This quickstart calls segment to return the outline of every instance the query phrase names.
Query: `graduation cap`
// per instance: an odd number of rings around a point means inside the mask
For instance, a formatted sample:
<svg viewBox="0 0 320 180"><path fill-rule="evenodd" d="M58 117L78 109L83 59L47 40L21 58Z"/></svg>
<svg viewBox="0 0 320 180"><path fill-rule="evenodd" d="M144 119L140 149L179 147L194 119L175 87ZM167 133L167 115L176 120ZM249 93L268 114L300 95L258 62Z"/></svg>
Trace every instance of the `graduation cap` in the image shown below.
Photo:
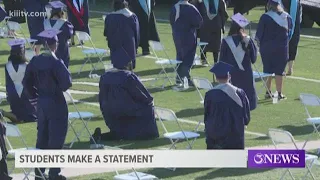
<svg viewBox="0 0 320 180"><path fill-rule="evenodd" d="M24 48L25 44L26 44L26 40L22 39L13 39L8 41L8 45L10 46L12 50L16 49L20 49Z"/></svg>
<svg viewBox="0 0 320 180"><path fill-rule="evenodd" d="M51 1L53 2L49 2L49 4L52 8L52 10L60 10L60 11L68 6L65 5L65 4L60 1Z"/></svg>
<svg viewBox="0 0 320 180"><path fill-rule="evenodd" d="M48 45L51 45L56 43L57 41L58 43L58 38L57 35L62 32L60 30L52 29L47 29L49 30L45 30L38 34L38 36L44 38Z"/></svg>
<svg viewBox="0 0 320 180"><path fill-rule="evenodd" d="M227 63L219 61L219 62L214 65L210 70L210 72L214 73L215 74L217 78L222 77L227 77L230 71L232 70L233 66Z"/></svg>
<svg viewBox="0 0 320 180"><path fill-rule="evenodd" d="M234 21L233 22L237 23L240 27L244 28L245 27L250 23L242 14L238 13L234 15L230 18Z"/></svg>

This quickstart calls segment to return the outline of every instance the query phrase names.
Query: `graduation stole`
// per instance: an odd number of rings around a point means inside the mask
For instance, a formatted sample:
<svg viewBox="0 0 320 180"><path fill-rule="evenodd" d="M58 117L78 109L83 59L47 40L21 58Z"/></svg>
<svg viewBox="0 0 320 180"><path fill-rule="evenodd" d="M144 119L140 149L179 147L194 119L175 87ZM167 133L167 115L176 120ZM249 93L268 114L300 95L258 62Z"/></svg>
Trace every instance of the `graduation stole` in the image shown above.
<svg viewBox="0 0 320 180"><path fill-rule="evenodd" d="M177 21L177 20L180 16L180 5L186 5L193 6L195 8L194 6L187 1L180 0L178 3L176 3L174 7L175 7L176 12L175 21Z"/></svg>
<svg viewBox="0 0 320 180"><path fill-rule="evenodd" d="M55 24L54 25L54 26L51 25L50 20L51 19L45 19L44 22L44 26L45 30L52 29L60 30L62 26L63 26L66 21L65 20L57 19Z"/></svg>
<svg viewBox="0 0 320 180"><path fill-rule="evenodd" d="M298 0L291 0L290 11L290 15L292 19L292 31L291 29L289 36L290 38L290 40L293 34L295 29L295 25L297 13L298 7Z"/></svg>
<svg viewBox="0 0 320 180"><path fill-rule="evenodd" d="M111 13L112 14L121 14L127 17L131 17L133 14L129 9L125 8Z"/></svg>
<svg viewBox="0 0 320 180"><path fill-rule="evenodd" d="M284 12L280 15L277 13L273 11L270 11L265 14L269 16L278 24L278 25L286 29L287 30L289 30L288 18L288 14Z"/></svg>
<svg viewBox="0 0 320 180"><path fill-rule="evenodd" d="M73 0L73 4L70 3L71 0L66 0L66 3L68 7L69 7L71 11L75 16L81 27L84 27L84 23L82 19L82 18L84 14L84 9L83 4L84 0L80 0L80 4L78 5L79 4L75 1L77 0Z"/></svg>
<svg viewBox="0 0 320 180"><path fill-rule="evenodd" d="M243 107L242 101L240 97L238 96L237 92L238 88L229 83L224 83L226 84L221 84L214 87L213 89L217 89L222 91L226 94L235 102L241 107Z"/></svg>
<svg viewBox="0 0 320 180"><path fill-rule="evenodd" d="M139 0L139 3L147 15L150 16L151 12L151 0Z"/></svg>
<svg viewBox="0 0 320 180"><path fill-rule="evenodd" d="M208 18L211 20L216 17L217 13L218 15L219 1L221 0L203 0L204 4L205 5Z"/></svg>
<svg viewBox="0 0 320 180"><path fill-rule="evenodd" d="M243 49L241 43L238 44L238 46L236 46L234 41L232 37L233 36L229 36L225 38L225 40L229 47L236 61L239 68L240 69L243 71L245 70L242 64L244 57L246 53ZM250 37L248 36L244 38L244 39L246 46L247 47L249 43L250 39Z"/></svg>
<svg viewBox="0 0 320 180"><path fill-rule="evenodd" d="M10 61L6 64L6 68L9 75L14 84L15 88L16 91L19 97L21 97L23 90L23 89L24 88L22 83L25 73L27 64L20 64L18 68L18 72L17 70L16 72L11 61Z"/></svg>

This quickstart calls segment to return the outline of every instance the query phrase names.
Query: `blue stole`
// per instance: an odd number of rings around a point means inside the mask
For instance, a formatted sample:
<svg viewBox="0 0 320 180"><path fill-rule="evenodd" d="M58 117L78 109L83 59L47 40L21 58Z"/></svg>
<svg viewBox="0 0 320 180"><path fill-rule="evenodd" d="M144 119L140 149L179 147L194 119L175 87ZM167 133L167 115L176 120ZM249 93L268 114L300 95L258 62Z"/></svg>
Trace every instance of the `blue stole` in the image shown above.
<svg viewBox="0 0 320 180"><path fill-rule="evenodd" d="M290 15L292 19L292 31L291 29L289 36L291 40L292 35L293 36L295 28L296 16L297 16L298 4L298 0L291 0L290 13Z"/></svg>
<svg viewBox="0 0 320 180"><path fill-rule="evenodd" d="M139 0L139 2L141 6L147 15L150 16L151 10L151 0Z"/></svg>
<svg viewBox="0 0 320 180"><path fill-rule="evenodd" d="M204 4L206 8L207 14L210 20L211 20L218 14L219 0L203 0ZM214 14L210 6L209 5L209 1L212 1L214 5L215 11L215 12Z"/></svg>

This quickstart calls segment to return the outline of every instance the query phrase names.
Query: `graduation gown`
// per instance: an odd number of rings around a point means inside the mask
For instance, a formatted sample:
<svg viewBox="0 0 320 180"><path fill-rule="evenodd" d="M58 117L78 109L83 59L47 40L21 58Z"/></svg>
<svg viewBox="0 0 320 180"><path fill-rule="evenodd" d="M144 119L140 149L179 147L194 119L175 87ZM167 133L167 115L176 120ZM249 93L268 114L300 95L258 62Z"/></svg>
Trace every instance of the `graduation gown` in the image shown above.
<svg viewBox="0 0 320 180"><path fill-rule="evenodd" d="M68 17L68 21L70 21L74 27L74 31L80 31L87 32L90 36L89 19L89 7L88 0L62 0L63 3L67 5Z"/></svg>
<svg viewBox="0 0 320 180"><path fill-rule="evenodd" d="M265 73L274 73L277 75L282 75L285 69L287 62L289 58L289 33L292 28L292 21L290 16L285 11L280 15L273 11L269 11L261 16L258 26L256 34L256 39L260 44L260 52L263 64L263 68Z"/></svg>
<svg viewBox="0 0 320 180"><path fill-rule="evenodd" d="M257 97L254 85L253 73L251 64L255 64L257 57L257 50L255 45L253 41L250 37L247 37L243 40L248 48L246 52L242 49L241 38L241 35L229 36L223 39L221 47L220 57L219 61L222 61L232 65L235 68L230 72L231 76L231 81L233 85L243 90L246 94L249 100L250 106L250 110L256 109L257 105Z"/></svg>
<svg viewBox="0 0 320 180"><path fill-rule="evenodd" d="M105 21L104 36L106 37L111 54L111 61L114 67L121 68L127 66L129 62L132 62L133 69L135 68L136 56L136 50L138 47L140 37L139 30L139 22L137 16L131 12L127 9L123 9L116 12L111 13L106 17Z"/></svg>
<svg viewBox="0 0 320 180"><path fill-rule="evenodd" d="M292 22L293 28L291 34L292 32L291 38L289 44L289 60L295 60L297 53L298 46L300 39L300 26L302 19L302 7L300 1L300 0L282 0L284 6L288 13L290 13L291 19L292 17ZM292 4L295 2L293 1L296 1L296 4Z"/></svg>
<svg viewBox="0 0 320 180"><path fill-rule="evenodd" d="M28 98L26 92L25 94L25 89L22 84L22 81L24 77L27 64L14 64L10 61L6 64L5 69L6 89L7 95L7 99L10 105L11 110L14 115L20 120L26 122L34 122L37 120L36 111L36 106L32 105Z"/></svg>
<svg viewBox="0 0 320 180"><path fill-rule="evenodd" d="M141 36L139 46L145 49L149 47L148 41L150 40L155 41L160 41L156 26L156 21L153 10L155 6L155 0L147 0L149 2L145 4L147 6L141 6L140 2L144 3L145 0L129 0L129 4L130 10L136 14L139 20L140 32L139 32ZM148 6L148 3L150 3L150 6Z"/></svg>
<svg viewBox="0 0 320 180"><path fill-rule="evenodd" d="M62 149L68 129L68 108L63 93L71 87L71 77L69 72L65 66L62 60L56 58L53 53L51 54L43 54L34 57L27 66L27 67L23 84L27 91L30 101L37 101L37 113L38 119L37 128L38 130L36 148L43 149ZM54 176L60 174L60 168L56 169L50 169L49 175Z"/></svg>
<svg viewBox="0 0 320 180"><path fill-rule="evenodd" d="M250 113L249 104L248 100L244 91L240 89L235 87L228 83L229 84L221 84L206 93L204 105L205 111L204 118L206 139L207 149L244 149L244 127L249 124L250 120Z"/></svg>
<svg viewBox="0 0 320 180"><path fill-rule="evenodd" d="M129 71L119 70L114 69L105 73L100 79L99 88L100 88L99 97L100 108L107 126L117 139L131 140L144 139L150 139L159 137L159 135L154 113L153 98L134 73Z"/></svg>
<svg viewBox="0 0 320 180"><path fill-rule="evenodd" d="M12 178L8 176L8 171L6 159L7 155L8 154L4 137L6 134L6 129L2 122L0 122L0 149L1 153L0 162L0 179L3 180L11 180Z"/></svg>
<svg viewBox="0 0 320 180"><path fill-rule="evenodd" d="M222 32L224 32L224 28L228 15L226 9L226 5L224 1L222 0L204 0L201 2L197 2L196 6L200 13L203 18L203 24L200 29L199 33L200 41L203 42L207 42L209 43L204 50L206 52L219 52L221 43ZM213 11L211 14L208 10L212 6ZM211 2L213 2L212 4L211 6Z"/></svg>
<svg viewBox="0 0 320 180"><path fill-rule="evenodd" d="M3 3L5 7L5 9L8 14L8 16L11 15L10 21L17 22L21 24L26 22L26 19L23 13L13 13L16 12L24 12L24 8L23 1L26 1L24 0L3 0Z"/></svg>
<svg viewBox="0 0 320 180"><path fill-rule="evenodd" d="M40 37L36 36L41 32L44 31L44 27L43 23L45 18L47 17L43 16L30 16L30 14L27 18L29 32L31 37L29 38L39 40L35 43L38 44L43 44L43 42ZM47 6L48 0L24 0L24 7L27 13L31 14L40 13L44 13L46 12L45 8L46 4Z"/></svg>
<svg viewBox="0 0 320 180"><path fill-rule="evenodd" d="M68 41L71 37L73 34L73 25L68 21L63 20L61 19L57 20L49 19L51 20L47 19L44 22L44 28L47 29L51 29L53 28L61 31L62 32L58 34L58 39L59 41L57 50L55 54L56 54L57 58L62 59L64 63L67 68L69 67L70 55L68 43Z"/></svg>
<svg viewBox="0 0 320 180"><path fill-rule="evenodd" d="M0 6L0 23L4 20L7 15L6 11Z"/></svg>
<svg viewBox="0 0 320 180"><path fill-rule="evenodd" d="M172 29L173 39L175 44L177 56L176 60L182 61L182 65L191 68L193 63L196 51L197 45L197 39L196 30L200 28L203 22L202 17L196 7L189 3L182 2L178 2L171 10L170 17L170 22Z"/></svg>

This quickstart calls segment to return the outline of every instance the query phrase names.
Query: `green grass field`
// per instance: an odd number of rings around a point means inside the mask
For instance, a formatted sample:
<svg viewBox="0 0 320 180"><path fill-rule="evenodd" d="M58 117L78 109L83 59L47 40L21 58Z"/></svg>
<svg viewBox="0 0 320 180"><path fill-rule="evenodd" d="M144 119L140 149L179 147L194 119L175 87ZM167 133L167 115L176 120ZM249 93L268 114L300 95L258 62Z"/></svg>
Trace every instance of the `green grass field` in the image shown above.
<svg viewBox="0 0 320 180"><path fill-rule="evenodd" d="M247 130L253 132L267 134L268 128L278 128L290 131L297 140L304 140L313 130L312 126L307 124L305 111L298 98L300 93L311 93L320 96L320 88L319 83L307 81L286 78L284 86L284 93L287 95L288 99L275 105L270 101L261 100L257 109L252 112L252 118ZM164 169L149 169L144 171L155 175L162 179L234 179L238 180L273 179L279 178L282 170L278 169L255 170L253 169L178 169L174 172ZM172 109L176 114L178 118L191 120L196 122L203 119L203 105L200 104L200 98L195 89L191 89L185 92L174 92L168 83L165 90L152 86L152 82L144 83L154 97L156 106ZM299 52L295 66L294 72L294 76L316 79L320 80L319 62L320 52L320 40L307 38L302 37L299 46ZM89 65L85 66L82 73L78 74L78 70L84 61L84 56L81 52L81 48L72 47L71 52L70 70L74 82L98 82L98 79L88 79ZM112 146L122 146L126 149L156 149L169 146L171 142L162 137L156 140L139 142L124 141L118 142L104 142L105 145ZM90 25L92 33L92 37L97 48L107 48L107 43L103 35L104 24L102 18L102 14L96 13L91 13ZM148 78L155 77L161 70L159 66L155 65L154 59L143 57L137 58L137 69L134 71L142 78ZM166 48L168 53L171 58L175 58L175 50L172 38L170 25L165 22L158 22L157 27L162 42ZM77 104L80 110L94 113L97 116L88 124L92 132L97 127L101 127L103 131L108 131L100 111L98 107L84 104ZM0 85L4 86L5 82L4 71L4 66L7 61L10 49L7 45L7 39L0 39ZM36 138L36 123L18 124L29 146L35 146ZM249 147L271 144L270 139L246 134L246 146ZM212 79L212 75L209 71L209 67L197 67L191 70L191 76ZM86 180L95 179L95 180L112 179L115 173L106 173L108 174L90 175L83 177L77 177L72 179ZM73 94L74 98L81 101L98 103L98 99L97 95L79 95ZM262 8L256 8L247 16L253 23L254 28L262 12ZM99 92L98 87L82 85L74 85L71 89L76 90ZM89 138L83 137L80 143L75 143L73 148L78 149L89 149ZM156 13L157 18L167 19L169 11L169 9L164 7L158 7ZM317 26L312 29L304 29L302 34L320 36L320 30ZM206 149L203 133L201 138L197 139L195 145L195 149ZM95 7L91 7L91 9L105 11L110 7L103 3ZM185 130L193 130L196 126L193 124L182 123ZM172 122L165 122L168 130L177 130L177 128ZM70 130L65 144L69 144L74 136ZM5 102L0 105L0 109L10 110L8 104ZM304 170L295 170L294 173L298 177L303 175ZM316 176L320 179L320 168L316 167L314 171ZM13 144L17 144L17 148L23 146L19 141L12 139ZM319 115L319 109L312 108L311 112ZM104 68L98 64L100 70L96 73L100 74L104 72ZM23 32L28 35L27 25L23 25ZM162 135L164 132L159 123L159 130ZM9 158L9 165L13 165L14 161ZM74 109L70 104L69 111L74 111ZM257 63L261 68L261 60L259 59ZM159 86L163 83L159 81L155 86ZM261 87L261 82L257 82L257 87ZM181 143L181 148L185 147L185 143ZM110 61L106 57L104 61ZM313 139L319 138L313 135ZM15 170L16 174L21 171ZM213 59L208 59L212 63ZM77 130L81 127L77 125ZM0 89L1 92L6 89ZM86 46L90 46L87 42Z"/></svg>

